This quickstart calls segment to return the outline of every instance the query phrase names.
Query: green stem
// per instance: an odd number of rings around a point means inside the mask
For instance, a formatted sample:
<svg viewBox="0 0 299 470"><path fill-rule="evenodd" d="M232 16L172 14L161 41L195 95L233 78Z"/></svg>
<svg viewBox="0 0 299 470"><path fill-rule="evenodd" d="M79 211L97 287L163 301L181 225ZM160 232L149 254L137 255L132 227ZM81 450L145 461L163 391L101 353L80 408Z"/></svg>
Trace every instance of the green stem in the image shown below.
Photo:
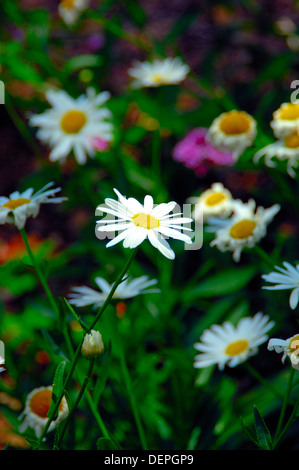
<svg viewBox="0 0 299 470"><path fill-rule="evenodd" d="M244 363L244 365L251 374L266 388L270 391L277 397L282 398L280 399L285 399L285 395L282 395L279 390L276 389L271 383L264 379L254 367L247 362L248 363ZM288 395L287 399L287 403L292 404L290 400Z"/></svg>
<svg viewBox="0 0 299 470"><path fill-rule="evenodd" d="M59 317L59 309L51 291L49 287L45 277L41 270L37 261L31 249L28 238L26 232L24 228L23 227L20 231L22 237L32 264L42 285L50 303L53 309L57 316L58 319Z"/></svg>
<svg viewBox="0 0 299 470"><path fill-rule="evenodd" d="M291 367L288 384L286 392L284 401L282 406L278 423L273 443L272 449L275 449L281 441L296 418L298 408L299 404L299 394L294 406L293 411L290 417L282 431L281 430L282 425L285 414L287 403L291 392L295 370L293 367Z"/></svg>
<svg viewBox="0 0 299 470"><path fill-rule="evenodd" d="M289 377L287 389L284 398L280 413L279 419L274 439L274 443L275 442L281 430L282 425L285 414L286 409L289 398L291 392L294 374L294 369L295 368L291 367Z"/></svg>
<svg viewBox="0 0 299 470"><path fill-rule="evenodd" d="M139 412L134 393L131 378L127 366L123 350L119 344L119 354L120 362L127 392L130 400L131 406L135 421L139 436L140 440L143 450L148 450L147 442L144 431Z"/></svg>
<svg viewBox="0 0 299 470"><path fill-rule="evenodd" d="M263 261L267 264L273 269L275 264L275 262L259 245L255 245L254 248L256 252L262 261Z"/></svg>
<svg viewBox="0 0 299 470"><path fill-rule="evenodd" d="M53 407L52 411L38 441L38 446L40 446L43 439L46 434L53 419L59 408L62 399L64 395L64 391L69 383L73 375L75 368L80 357L81 350L84 339L85 333L78 347L75 354L72 360L71 367L66 378L63 389L60 395L57 400L55 407ZM89 332L92 330L104 312L108 305L114 293L118 286L122 281L132 262L136 255L138 248L137 246L132 252L125 266L117 278L110 291L103 305L89 328ZM106 435L107 430L104 435Z"/></svg>
<svg viewBox="0 0 299 470"><path fill-rule="evenodd" d="M62 429L60 433L57 445L58 449L59 448L63 438L66 430L71 418L79 404L82 397L85 392L90 376L91 376L94 365L95 359L91 359L89 366L88 371L84 379L83 383L75 401L72 408L69 412L68 416L64 422Z"/></svg>
<svg viewBox="0 0 299 470"><path fill-rule="evenodd" d="M161 141L160 128L159 128L152 132L152 165L153 173L154 177L157 182L157 186L159 189L161 182Z"/></svg>

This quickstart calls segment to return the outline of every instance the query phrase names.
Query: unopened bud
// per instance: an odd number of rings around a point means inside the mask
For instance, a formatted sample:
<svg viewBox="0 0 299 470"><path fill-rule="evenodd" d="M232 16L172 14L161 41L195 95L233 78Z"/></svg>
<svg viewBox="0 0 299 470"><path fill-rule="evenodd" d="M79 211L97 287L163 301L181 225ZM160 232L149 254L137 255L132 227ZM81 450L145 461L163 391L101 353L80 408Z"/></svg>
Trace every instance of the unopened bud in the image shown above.
<svg viewBox="0 0 299 470"><path fill-rule="evenodd" d="M85 335L81 351L83 356L84 356L91 359L101 355L104 350L104 346L100 332L99 332L95 330L91 330L91 333Z"/></svg>

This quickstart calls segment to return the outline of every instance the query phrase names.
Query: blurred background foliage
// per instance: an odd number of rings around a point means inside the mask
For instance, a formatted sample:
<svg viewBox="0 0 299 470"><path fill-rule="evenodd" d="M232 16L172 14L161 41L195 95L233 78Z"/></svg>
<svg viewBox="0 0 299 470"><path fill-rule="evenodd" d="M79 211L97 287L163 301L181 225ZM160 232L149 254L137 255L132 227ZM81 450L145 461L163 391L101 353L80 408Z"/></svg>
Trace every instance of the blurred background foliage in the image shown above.
<svg viewBox="0 0 299 470"><path fill-rule="evenodd" d="M247 201L251 196L264 208L278 202L283 206L262 245L276 264L285 259L295 264L297 257L298 211L298 182L287 177L283 164L274 169L253 165L252 158L257 149L274 140L269 124L273 111L290 98L292 80L298 79L299 5L297 1L277 0L210 1L166 0L93 1L73 28L68 28L57 15L57 1L12 0L1 3L0 79L5 83L5 106L0 106L1 157L0 162L1 196L32 186L37 189L52 180L69 200L58 207L43 206L38 217L27 224L31 244L56 297L67 297L72 286L93 284L95 276L102 276L112 283L129 255L120 245L110 250L95 235L95 208L117 188L124 194L141 199L149 192L157 203L174 199L180 204L217 181L222 181L235 197ZM159 280L160 294L143 295L129 301L113 303L98 324L106 345L111 344L93 374L92 393L109 433L126 449L139 449L140 445L124 383L119 351L123 349L150 449L254 449L242 427L240 417L246 426L254 426L253 404L257 407L271 430L275 429L282 400L249 373L245 365L220 373L214 367L200 371L193 369L194 345L205 328L225 320L236 322L242 317L262 311L276 321L275 332L281 338L292 336L297 328L296 314L289 309L287 293L262 291L261 274L269 272L269 267L252 252L247 251L237 266L229 253L221 253L209 246L212 234L204 234L203 247L197 251L184 251L180 243L172 242L177 258L173 263L158 254L145 242L129 272L135 277L146 274ZM67 354L61 334L14 226L2 226L0 233L0 337L5 341L7 370L0 380L0 447L26 448L28 442L18 435L18 416L23 408L27 394L35 387L51 384L56 367ZM75 97L91 86L112 92L108 105L114 115L115 139L110 150L97 155L84 166L79 166L71 156L64 165L48 161L49 149L41 146L28 126L28 116L48 108L43 92L50 86L57 86ZM172 159L172 147L193 127L208 127L221 112L235 108L243 109L252 114L258 122L258 135L253 147L247 149L233 168L213 167L203 179ZM181 86L130 90L127 70L132 60L179 54L193 71ZM64 448L93 449L101 434L83 398L64 440ZM282 394L286 386L287 368L263 346L259 355L249 362ZM294 424L281 447L298 450L298 424ZM79 343L82 333L69 313L68 320L74 346ZM93 318L94 312L86 307L79 312L87 323ZM69 392L72 399L79 390L75 380ZM84 361L79 368L86 370Z"/></svg>

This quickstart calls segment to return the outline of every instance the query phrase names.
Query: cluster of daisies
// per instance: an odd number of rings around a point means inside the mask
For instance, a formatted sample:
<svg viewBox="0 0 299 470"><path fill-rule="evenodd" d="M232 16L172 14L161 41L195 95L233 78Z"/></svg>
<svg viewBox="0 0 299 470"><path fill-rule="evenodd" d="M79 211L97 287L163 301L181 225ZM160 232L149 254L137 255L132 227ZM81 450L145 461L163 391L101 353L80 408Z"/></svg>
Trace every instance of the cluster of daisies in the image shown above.
<svg viewBox="0 0 299 470"><path fill-rule="evenodd" d="M245 203L238 199L234 199L230 191L224 187L222 183L214 183L211 187L195 198L191 198L187 201L194 203L195 207L192 214L194 220L202 220L207 223L206 230L215 233L215 239L211 242L211 246L216 246L221 252L232 251L234 262L240 262L241 253L244 248L253 248L266 234L268 225L280 209L280 205L276 204L266 209L260 206L256 208L256 203L252 198Z"/></svg>
<svg viewBox="0 0 299 470"><path fill-rule="evenodd" d="M257 162L261 157L265 157L265 164L269 167L276 167L275 157L277 161L285 161L287 164L287 172L292 177L296 176L295 170L298 166L299 156L299 103L285 102L273 114L273 119L270 124L270 125L277 140L273 143L266 146L257 152L254 157L254 161Z"/></svg>

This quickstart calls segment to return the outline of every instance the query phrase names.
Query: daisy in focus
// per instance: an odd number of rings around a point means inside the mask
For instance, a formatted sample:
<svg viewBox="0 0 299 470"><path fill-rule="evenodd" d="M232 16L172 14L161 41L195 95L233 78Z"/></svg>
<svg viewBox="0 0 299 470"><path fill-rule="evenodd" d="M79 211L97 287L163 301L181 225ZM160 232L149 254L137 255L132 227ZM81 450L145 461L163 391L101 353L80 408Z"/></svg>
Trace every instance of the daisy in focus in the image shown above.
<svg viewBox="0 0 299 470"><path fill-rule="evenodd" d="M38 214L40 209L40 205L46 203L60 203L68 199L64 197L54 197L56 193L60 191L62 188L48 189L55 183L51 182L33 195L33 188L28 189L22 193L16 191L9 196L8 198L4 196L0 197L0 225L7 223L14 223L19 230L23 228L28 217L36 217Z"/></svg>
<svg viewBox="0 0 299 470"><path fill-rule="evenodd" d="M280 210L280 206L276 204L267 209L260 206L256 209L256 202L251 198L248 203L244 203L239 200L234 200L234 212L231 218L221 222L220 226L216 226L214 230L211 226L209 231L216 231L216 238L211 242L211 246L216 246L221 252L232 251L233 253L233 258L235 262L239 262L242 250L246 247L251 248L263 238L267 232L267 227L274 217Z"/></svg>
<svg viewBox="0 0 299 470"><path fill-rule="evenodd" d="M284 363L286 358L289 357L291 364L294 369L299 370L299 336L298 334L291 337L286 340L275 338L270 339L268 343L268 351L274 351L278 353L283 353L282 362Z"/></svg>
<svg viewBox="0 0 299 470"><path fill-rule="evenodd" d="M189 198L186 202L194 203L195 207L192 213L192 217L196 220L200 220L205 219L212 216L219 217L227 217L232 214L233 208L233 198L229 190L224 187L222 183L213 183L210 188L204 191L199 197L193 198Z"/></svg>
<svg viewBox="0 0 299 470"><path fill-rule="evenodd" d="M299 265L293 266L287 262L283 262L284 269L275 265L275 269L279 272L272 272L266 275L262 275L262 278L267 282L275 284L274 286L264 286L263 289L272 290L292 290L289 299L289 305L293 310L297 307L299 299Z"/></svg>
<svg viewBox="0 0 299 470"><path fill-rule="evenodd" d="M190 227L182 227L183 224L188 224L192 222L192 218L182 217L180 213L176 213L170 214L176 206L177 202L162 203L154 207L154 203L153 198L149 195L145 196L143 205L133 197L128 199L115 189L114 190L118 197L118 201L108 198L105 199L105 205L98 206L97 210L111 215L118 218L117 220L105 219L98 221L97 230L101 232L121 232L114 238L108 242L107 247L111 247L123 240L123 247L132 249L138 246L146 239L166 257L169 259L175 259L175 253L170 247L166 239L170 237L184 242L188 244L192 243L191 237L181 232L181 230L192 231Z"/></svg>
<svg viewBox="0 0 299 470"><path fill-rule="evenodd" d="M87 156L92 157L96 154L92 143L95 138L100 138L107 142L113 141L113 127L112 123L108 121L111 117L111 112L106 108L101 106L110 98L110 92L104 92L97 94L93 88L88 88L86 95L82 95L75 99L62 90L51 90L46 93L46 97L52 108L39 115L33 115L29 121L30 125L41 128L37 131L37 137L44 143L49 145L52 149L49 155L50 161L59 161L64 162L67 156L73 151L75 158L79 164L86 164Z"/></svg>
<svg viewBox="0 0 299 470"><path fill-rule="evenodd" d="M202 353L195 357L194 368L203 368L212 366L218 364L219 370L223 370L226 364L232 368L245 361L251 356L257 354L259 346L265 342L268 338L267 332L274 326L274 321L269 321L269 317L259 312L253 317L247 317L240 320L236 327L227 321L222 325L213 325L208 329L203 332L199 343L194 343L194 348Z"/></svg>
<svg viewBox="0 0 299 470"><path fill-rule="evenodd" d="M256 123L255 119L250 115L244 111L234 110L220 114L212 123L208 131L207 139L218 148L224 148L229 151L233 152L235 161L239 160L238 159L247 147L251 146L254 141L257 134Z"/></svg>
<svg viewBox="0 0 299 470"><path fill-rule="evenodd" d="M70 294L69 299L70 303L78 307L82 307L90 305L93 305L93 308L97 308L103 305L109 294L113 286L109 284L106 280L100 277L96 277L95 282L101 291L98 291L86 286L76 287L73 288L74 293ZM159 282L155 279L149 280L147 276L142 276L134 279L125 279L117 288L113 295L113 298L120 299L129 299L141 294L152 293L159 293L160 289L147 289Z"/></svg>
<svg viewBox="0 0 299 470"><path fill-rule="evenodd" d="M290 176L294 178L296 177L296 173L293 169L298 167L299 157L299 135L297 131L273 143L266 146L261 149L254 155L253 160L256 164L261 157L265 156L265 165L269 167L276 167L275 163L272 158L275 157L280 161L287 161L287 171Z"/></svg>
<svg viewBox="0 0 299 470"><path fill-rule="evenodd" d="M280 108L276 110L273 114L273 119L270 124L273 130L275 136L279 139L290 135L294 133L299 131L299 103L294 103L288 102L290 103L285 103L281 104Z"/></svg>
<svg viewBox="0 0 299 470"><path fill-rule="evenodd" d="M203 128L195 128L188 133L183 139L176 144L173 150L173 159L184 164L188 168L193 169L197 176L204 176L212 165L226 166L232 166L234 163L234 157L233 153L226 150L218 148L211 144L207 139L207 129Z"/></svg>
<svg viewBox="0 0 299 470"><path fill-rule="evenodd" d="M63 20L67 25L71 25L76 22L82 11L83 11L87 8L89 4L89 0L61 0L58 9L59 14Z"/></svg>
<svg viewBox="0 0 299 470"><path fill-rule="evenodd" d="M35 432L37 437L39 438L48 420L48 414L50 407L52 395L52 385L47 387L36 388L28 394L24 410L19 419L24 419L19 429L22 434L30 426ZM63 397L60 404L58 412L58 416L56 420L52 421L49 427L48 432L52 431L58 424L67 417L69 411L66 399Z"/></svg>
<svg viewBox="0 0 299 470"><path fill-rule="evenodd" d="M156 59L152 62L146 61L145 62L135 61L129 69L128 73L133 79L131 86L132 88L153 87L157 87L162 85L175 84L181 83L186 77L190 70L189 66L183 63L180 58L167 58L165 59Z"/></svg>

